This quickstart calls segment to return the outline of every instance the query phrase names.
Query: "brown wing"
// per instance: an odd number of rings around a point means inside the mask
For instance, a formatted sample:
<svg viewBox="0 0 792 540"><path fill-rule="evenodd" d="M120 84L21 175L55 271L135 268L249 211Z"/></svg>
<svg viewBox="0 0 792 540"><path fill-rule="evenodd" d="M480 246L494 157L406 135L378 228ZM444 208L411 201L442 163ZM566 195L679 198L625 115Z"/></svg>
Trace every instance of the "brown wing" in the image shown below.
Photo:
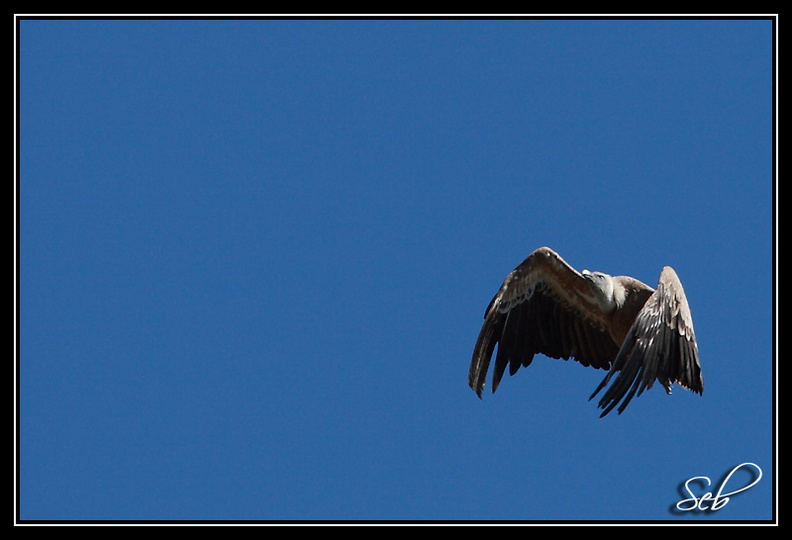
<svg viewBox="0 0 792 540"><path fill-rule="evenodd" d="M619 374L600 400L599 407L605 410L600 416L605 416L622 401L618 408L620 414L635 395L640 395L644 389L650 388L656 379L670 394L673 382L700 395L703 391L703 381L690 309L680 281L674 270L667 266L662 270L656 290L642 308L629 331L610 371L591 397L595 396L609 381L618 370Z"/></svg>
<svg viewBox="0 0 792 540"><path fill-rule="evenodd" d="M469 384L480 397L490 362L496 346L498 347L492 381L492 392L496 390L507 365L512 376L521 366L528 366L537 352L555 358L573 358L584 365L599 368L609 368L619 349L607 331L607 321L595 300L585 278L551 249L544 247L535 251L507 276L485 313L484 322L475 346L469 372Z"/></svg>

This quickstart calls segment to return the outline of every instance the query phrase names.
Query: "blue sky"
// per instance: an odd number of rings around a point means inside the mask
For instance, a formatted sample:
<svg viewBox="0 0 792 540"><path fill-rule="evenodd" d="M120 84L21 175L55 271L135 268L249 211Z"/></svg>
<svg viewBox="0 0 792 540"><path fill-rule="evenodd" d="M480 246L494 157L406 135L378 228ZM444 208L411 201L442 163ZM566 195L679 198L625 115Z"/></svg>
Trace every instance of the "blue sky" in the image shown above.
<svg viewBox="0 0 792 540"><path fill-rule="evenodd" d="M47 20L25 19L18 22L18 516L20 520L503 521L647 520L652 522L766 520L774 518L773 331L773 20ZM664 264L677 269L693 312L705 384L703 397L676 387L669 397L657 386L633 401L625 413L602 418L589 396L605 373L541 356L480 401L467 385L467 369L484 310L505 276L534 249L550 245L574 267L630 275L654 286ZM746 462L760 467L762 478L716 511L674 511L689 478L708 476L691 484L696 496L715 489L730 471ZM744 487L757 475L748 465L734 472L723 493Z"/></svg>

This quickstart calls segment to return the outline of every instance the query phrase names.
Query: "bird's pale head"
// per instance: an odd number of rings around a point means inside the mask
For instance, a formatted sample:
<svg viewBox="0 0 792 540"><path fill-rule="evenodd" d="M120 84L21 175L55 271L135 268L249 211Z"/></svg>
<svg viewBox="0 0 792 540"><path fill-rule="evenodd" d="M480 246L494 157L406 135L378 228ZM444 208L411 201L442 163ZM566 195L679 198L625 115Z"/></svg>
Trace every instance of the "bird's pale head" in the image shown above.
<svg viewBox="0 0 792 540"><path fill-rule="evenodd" d="M593 293L598 304L606 314L614 310L617 305L615 294L615 283L611 275L601 272L591 272L587 270L583 270L581 274L587 282Z"/></svg>

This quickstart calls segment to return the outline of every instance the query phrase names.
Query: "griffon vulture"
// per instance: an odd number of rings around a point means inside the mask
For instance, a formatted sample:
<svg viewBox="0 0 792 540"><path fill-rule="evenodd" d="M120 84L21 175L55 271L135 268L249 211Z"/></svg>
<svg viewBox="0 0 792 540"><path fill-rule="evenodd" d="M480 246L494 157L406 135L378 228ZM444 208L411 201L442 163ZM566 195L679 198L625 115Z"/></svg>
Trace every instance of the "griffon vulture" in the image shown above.
<svg viewBox="0 0 792 540"><path fill-rule="evenodd" d="M551 249L543 246L532 253L508 275L486 310L483 325L475 345L469 372L469 384L480 397L496 343L498 347L492 379L492 393L497 389L507 365L511 376L522 366L528 366L537 352L553 358L574 359L585 366L608 369L608 373L589 399L599 393L616 374L615 379L599 402L603 417L617 406L620 414L635 395L639 395L657 380L670 395L673 382L698 394L703 393L703 383L690 310L681 284L674 270L666 265L661 272L656 290L634 278L587 271L578 272Z"/></svg>

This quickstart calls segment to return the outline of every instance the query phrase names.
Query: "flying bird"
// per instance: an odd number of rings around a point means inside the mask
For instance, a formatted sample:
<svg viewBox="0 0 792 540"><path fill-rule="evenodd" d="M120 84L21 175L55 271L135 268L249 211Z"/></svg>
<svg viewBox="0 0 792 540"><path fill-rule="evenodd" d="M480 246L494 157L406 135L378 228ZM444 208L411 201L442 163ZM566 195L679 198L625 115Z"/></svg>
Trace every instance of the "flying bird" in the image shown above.
<svg viewBox="0 0 792 540"><path fill-rule="evenodd" d="M670 395L673 382L700 395L703 391L703 382L691 314L683 288L675 271L669 265L662 269L656 290L629 276L612 276L601 272L577 271L550 248L542 247L532 253L508 275L485 311L484 322L474 348L468 379L469 384L480 397L494 350L498 346L492 378L492 393L496 391L507 365L511 376L522 366L527 367L538 352L552 358L574 359L583 365L610 370L589 399L593 398L615 377L599 402L602 418L618 405L618 414L622 413L633 397L652 387L656 379Z"/></svg>

